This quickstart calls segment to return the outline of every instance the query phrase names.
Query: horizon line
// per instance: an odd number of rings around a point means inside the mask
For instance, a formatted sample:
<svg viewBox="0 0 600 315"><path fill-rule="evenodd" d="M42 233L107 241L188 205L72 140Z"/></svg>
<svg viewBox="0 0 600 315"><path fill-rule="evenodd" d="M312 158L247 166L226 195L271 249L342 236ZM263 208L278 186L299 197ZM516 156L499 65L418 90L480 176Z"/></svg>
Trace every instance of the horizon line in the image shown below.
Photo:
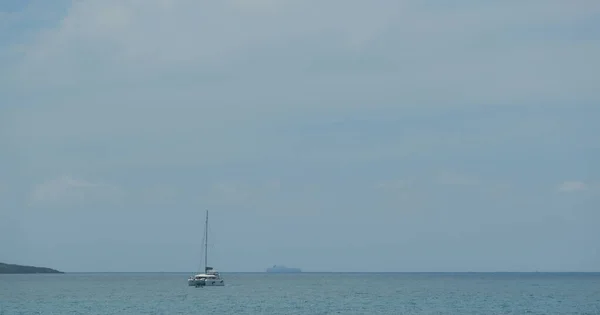
<svg viewBox="0 0 600 315"><path fill-rule="evenodd" d="M553 274L566 273L600 273L600 270L596 271L311 271L289 272L277 272L255 271L218 271L221 273L250 274L313 274L317 273L342 274L496 274L503 273L507 274L511 273L516 274L555 273ZM197 273L202 271L62 271L60 272L73 274L114 273L163 273L174 274Z"/></svg>

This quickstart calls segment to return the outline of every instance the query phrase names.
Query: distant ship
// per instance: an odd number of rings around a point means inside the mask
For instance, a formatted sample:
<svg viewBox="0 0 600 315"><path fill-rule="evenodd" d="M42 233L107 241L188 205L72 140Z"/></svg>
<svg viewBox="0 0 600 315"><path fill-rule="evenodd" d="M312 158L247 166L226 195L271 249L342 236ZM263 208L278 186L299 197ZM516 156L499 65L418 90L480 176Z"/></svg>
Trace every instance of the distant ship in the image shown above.
<svg viewBox="0 0 600 315"><path fill-rule="evenodd" d="M289 268L282 265L273 265L275 266L266 269L266 272L269 273L298 273L302 272L300 268Z"/></svg>

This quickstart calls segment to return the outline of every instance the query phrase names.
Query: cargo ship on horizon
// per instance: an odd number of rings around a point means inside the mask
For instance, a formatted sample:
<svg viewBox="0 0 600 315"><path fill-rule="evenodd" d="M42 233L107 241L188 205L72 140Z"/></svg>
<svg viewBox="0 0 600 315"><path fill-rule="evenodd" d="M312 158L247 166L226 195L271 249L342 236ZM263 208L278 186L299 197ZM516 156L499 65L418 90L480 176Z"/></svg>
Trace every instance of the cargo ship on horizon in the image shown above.
<svg viewBox="0 0 600 315"><path fill-rule="evenodd" d="M269 273L300 273L302 272L300 268L289 268L285 266L281 265L275 265L271 267L266 269L266 272Z"/></svg>

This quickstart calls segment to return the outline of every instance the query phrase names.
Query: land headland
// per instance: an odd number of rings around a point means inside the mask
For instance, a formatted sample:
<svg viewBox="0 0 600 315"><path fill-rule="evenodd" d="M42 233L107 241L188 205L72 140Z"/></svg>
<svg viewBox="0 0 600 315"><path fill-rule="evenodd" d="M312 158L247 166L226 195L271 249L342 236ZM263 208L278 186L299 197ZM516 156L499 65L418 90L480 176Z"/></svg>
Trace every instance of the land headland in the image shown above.
<svg viewBox="0 0 600 315"><path fill-rule="evenodd" d="M0 274L56 274L60 274L65 273L54 269L43 267L38 267L21 265L13 264L0 263Z"/></svg>

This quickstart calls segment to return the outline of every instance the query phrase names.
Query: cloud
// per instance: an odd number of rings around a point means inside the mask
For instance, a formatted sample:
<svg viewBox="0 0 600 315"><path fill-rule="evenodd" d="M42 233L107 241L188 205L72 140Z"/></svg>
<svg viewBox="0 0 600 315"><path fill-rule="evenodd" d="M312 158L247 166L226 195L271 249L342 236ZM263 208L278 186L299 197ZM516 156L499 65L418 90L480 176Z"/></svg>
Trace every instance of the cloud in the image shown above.
<svg viewBox="0 0 600 315"><path fill-rule="evenodd" d="M105 103L134 94L145 94L149 105L167 101L162 97L147 96L165 94L180 101L200 100L221 108L245 108L246 112L256 112L258 108L287 108L321 110L325 106L343 108L361 107L429 105L443 102L455 106L460 104L559 103L567 101L592 102L600 99L594 84L600 71L600 64L593 56L600 54L599 34L588 31L590 22L600 11L597 1L579 1L575 4L557 0L488 2L482 3L458 2L450 6L420 1L380 1L358 2L336 1L246 1L234 0L213 2L148 0L142 1L102 1L73 1L59 21L17 44L19 52L6 65L14 70L5 72L26 98L32 86L51 92L58 87L93 93L101 83L100 102ZM245 107L242 101L259 103ZM70 100L81 105L83 100Z"/></svg>
<svg viewBox="0 0 600 315"><path fill-rule="evenodd" d="M29 206L42 206L71 205L80 204L87 201L92 202L112 200L118 196L120 192L116 187L110 185L95 183L80 179L76 179L65 175L36 185L30 195Z"/></svg>
<svg viewBox="0 0 600 315"><path fill-rule="evenodd" d="M600 45L593 32L580 32L599 9L595 1L579 1L576 5L562 1L455 3L451 6L419 1L321 2L299 1L222 1L211 3L195 1L106 1L73 1L51 22L47 20L59 13L46 13L43 25L19 31L5 51L15 51L10 58L0 58L0 93L7 100L0 109L1 133L13 147L11 151L35 157L32 147L45 151L46 164L75 163L81 167L93 167L110 161L122 165L215 164L238 159L261 161L271 156L320 160L376 159L382 156L409 156L428 150L432 152L444 147L450 150L480 147L512 132L522 141L522 134L536 130L535 121L550 115L539 110L513 125L518 118L497 116L472 118L459 111L453 114L451 109L511 104L514 108L595 103L600 97L595 83L600 71ZM350 132L306 135L306 121L355 117L376 112L398 120L389 122L371 120L385 127L349 124ZM448 117L469 128L412 122L431 111L431 107L447 107ZM50 11L29 9L18 14L21 20L37 21L37 15ZM78 153L66 158L54 148L67 146ZM298 154L285 154L301 147L307 150ZM506 119L512 119L513 128L505 127ZM556 126L552 121L545 128L554 130ZM100 152L110 152L105 158Z"/></svg>
<svg viewBox="0 0 600 315"><path fill-rule="evenodd" d="M558 186L558 191L563 192L571 192L584 191L589 189L589 185L584 182L580 181L565 181Z"/></svg>
<svg viewBox="0 0 600 315"><path fill-rule="evenodd" d="M500 233L485 234L487 224L497 226L499 232L522 227L525 235L535 230L541 241L555 238L584 246L598 219L594 201L557 195L547 186L577 173L596 178L597 143L600 60L600 29L598 25L600 2L583 0L481 1L397 0L349 1L271 0L243 1L146 0L64 1L32 0L25 10L0 17L0 151L0 165L11 165L2 181L10 185L2 200L16 223L24 222L32 245L14 247L26 254L38 251L40 235L52 235L58 244L78 242L85 250L93 242L95 255L125 251L139 241L140 256L153 255L158 244L173 244L173 250L188 252L182 239L192 239L196 231L181 228L180 218L201 219L203 208L237 219L228 221L228 242L236 247L242 233L247 243L289 247L288 239L310 229L312 237L292 240L296 245L316 243L337 233L325 243L357 252L356 230L374 229L363 242L383 245L381 240L404 240L433 254L441 239L454 235L452 251L470 253L479 245L456 241L459 237L507 249L497 257L514 257L523 237L508 239ZM581 239L556 236L556 227L541 220L550 212L572 216L570 228L557 220L565 234L581 235ZM23 212L27 197L36 209L87 209L80 216L55 217L55 211ZM131 228L140 224L140 214L151 228L132 235ZM78 247L58 247L54 257L66 257ZM70 268L89 270L102 265L91 260ZM576 263L589 255L583 246L580 255L563 255ZM345 264L333 255L320 261L332 266ZM126 243L103 242L108 227L112 239L130 239ZM234 250L228 262L245 261L238 250ZM455 268L432 256L424 260L442 263L439 268ZM71 235L84 227L89 232L76 240ZM112 268L141 264L134 258ZM388 268L404 268L390 256ZM573 201L586 208L573 214ZM540 255L539 261L563 262ZM375 249L388 254L387 245Z"/></svg>

